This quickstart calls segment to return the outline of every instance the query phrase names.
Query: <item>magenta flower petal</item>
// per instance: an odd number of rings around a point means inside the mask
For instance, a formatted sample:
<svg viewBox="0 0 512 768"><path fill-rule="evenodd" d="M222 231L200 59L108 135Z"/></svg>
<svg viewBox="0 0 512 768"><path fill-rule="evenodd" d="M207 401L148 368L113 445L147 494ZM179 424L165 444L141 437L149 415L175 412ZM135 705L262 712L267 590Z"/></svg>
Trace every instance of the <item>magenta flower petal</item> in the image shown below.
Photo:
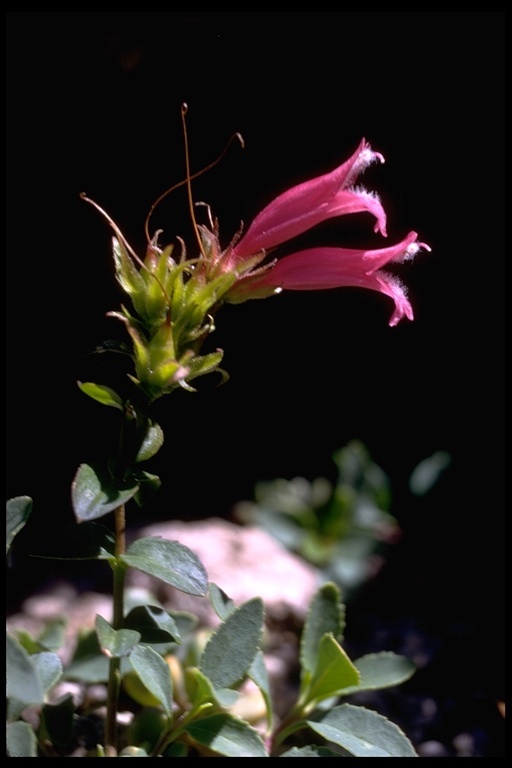
<svg viewBox="0 0 512 768"><path fill-rule="evenodd" d="M361 287L378 291L392 298L395 303L395 310L389 322L391 326L395 325L405 316L412 321L414 314L406 295L406 290L396 277L379 269L386 264L400 262L413 257L421 248L430 249L427 245L417 242L417 233L411 232L401 242L387 248L371 250L348 249L333 247L325 247L311 248L293 253L278 260L273 267L259 277L247 281L246 285L241 281L237 287L239 295L261 292L265 288L277 290L318 290L343 287Z"/></svg>
<svg viewBox="0 0 512 768"><path fill-rule="evenodd" d="M373 152L366 140L362 139L358 149L347 161L331 172L300 184L283 193L263 209L255 218L242 238L233 248L233 257L243 258L278 245L306 231L317 224L335 216L366 211L374 215L376 221L374 229L386 236L386 215L377 195L353 186L358 176L375 160L384 161L383 155Z"/></svg>

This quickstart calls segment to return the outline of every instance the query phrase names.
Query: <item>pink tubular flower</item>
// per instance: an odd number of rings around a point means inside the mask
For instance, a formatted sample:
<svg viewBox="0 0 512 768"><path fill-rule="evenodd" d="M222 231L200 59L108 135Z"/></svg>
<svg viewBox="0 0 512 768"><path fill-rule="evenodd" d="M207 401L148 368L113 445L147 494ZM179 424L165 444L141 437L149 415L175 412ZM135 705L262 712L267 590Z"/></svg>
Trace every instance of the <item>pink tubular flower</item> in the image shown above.
<svg viewBox="0 0 512 768"><path fill-rule="evenodd" d="M411 232L400 242L390 247L372 250L323 247L301 250L262 266L261 262L266 252L331 217L365 211L375 215L374 231L386 236L386 215L378 197L374 194L353 186L358 176L375 160L385 162L381 154L372 151L368 143L363 138L356 152L347 161L331 172L296 186L279 196L259 213L239 241L225 251L222 258L224 269L235 269L260 253L256 269L242 270L238 280L228 293L227 300L235 303L252 298L268 296L281 290L311 290L355 286L378 291L392 298L395 303L395 310L388 324L394 327L404 316L412 320L414 315L404 287L396 277L380 268L387 264L399 263L412 258L422 247L430 252L429 245L417 242L417 232Z"/></svg>
<svg viewBox="0 0 512 768"><path fill-rule="evenodd" d="M379 199L376 195L361 188L354 188L353 185L358 176L375 160L384 161L383 155L372 151L368 143L363 138L358 148L351 158L331 172L294 187L279 196L258 214L245 234L234 248L233 253L235 257L244 257L255 253L263 249L267 250L286 241L325 220L336 216L365 211L372 213L376 219L374 231L386 236L386 217Z"/></svg>
<svg viewBox="0 0 512 768"><path fill-rule="evenodd" d="M394 326L405 316L410 320L414 319L413 311L403 286L395 276L380 269L383 264L398 263L413 257L421 247L431 250L426 244L416 242L417 234L411 231L406 238L394 246L375 250L348 249L333 247L321 247L302 250L284 257L276 262L271 269L247 281L247 288L250 293L259 292L266 288L290 290L317 290L338 287L361 287L378 291L392 298L395 303L395 310L389 322L389 326ZM240 297L243 297L243 282L239 285Z"/></svg>

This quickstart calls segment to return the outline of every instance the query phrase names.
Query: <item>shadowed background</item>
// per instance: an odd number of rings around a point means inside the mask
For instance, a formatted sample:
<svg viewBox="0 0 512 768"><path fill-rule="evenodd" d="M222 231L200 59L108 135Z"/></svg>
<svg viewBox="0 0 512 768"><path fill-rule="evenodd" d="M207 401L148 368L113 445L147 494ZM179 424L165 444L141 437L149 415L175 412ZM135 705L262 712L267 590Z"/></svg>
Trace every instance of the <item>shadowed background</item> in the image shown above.
<svg viewBox="0 0 512 768"><path fill-rule="evenodd" d="M221 310L211 345L223 347L230 380L223 388L206 378L198 395L179 393L158 403L155 413L167 440L150 468L164 480L160 494L146 509L132 512L132 526L173 518L230 517L234 502L251 498L256 480L332 474L331 453L354 437L361 440L392 481L395 514L405 534L398 553L366 597L371 609L389 616L411 613L448 641L430 678L463 687L487 653L480 691L491 698L503 697L504 463L504 13L439 12L245 13L8 12L7 17L7 443L6 497L25 494L34 497L34 517L21 536L9 576L8 607L58 574L62 565L26 559L34 540L58 536L59 525L72 518L69 488L78 465L110 450L116 415L88 400L77 388L76 379L108 383L116 361L88 354L105 338L124 339L123 326L105 313L119 308L123 296L114 278L108 224L78 196L82 190L110 213L135 249L144 252L144 217L158 195L185 175L180 104L188 102L187 124L192 171L206 166L221 153L234 131L243 134L245 149L234 143L220 163L194 183L194 198L211 204L225 245L239 227L287 187L332 169L353 153L363 135L387 162L370 167L360 182L379 193L388 215L388 245L414 230L432 249L399 269L417 317L390 330L391 300L377 293L353 289L284 295ZM328 222L302 238L303 243L382 247L368 214ZM164 244L179 235L195 249L184 189L167 198L154 214L150 229L162 228ZM413 503L406 487L415 464L439 449L450 453L453 462L429 497ZM86 587L93 567L76 565L76 575Z"/></svg>

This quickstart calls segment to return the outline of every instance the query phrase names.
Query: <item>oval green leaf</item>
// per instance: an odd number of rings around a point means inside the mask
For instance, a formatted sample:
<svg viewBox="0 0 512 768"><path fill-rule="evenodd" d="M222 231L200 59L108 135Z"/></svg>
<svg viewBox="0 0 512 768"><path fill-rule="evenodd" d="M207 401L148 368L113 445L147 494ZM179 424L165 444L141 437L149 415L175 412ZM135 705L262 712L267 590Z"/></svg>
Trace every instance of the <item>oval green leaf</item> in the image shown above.
<svg viewBox="0 0 512 768"><path fill-rule="evenodd" d="M127 629L114 630L111 626L102 616L98 614L95 623L98 640L102 651L108 658L120 658L129 655L142 637L138 631Z"/></svg>
<svg viewBox="0 0 512 768"><path fill-rule="evenodd" d="M185 729L196 742L223 756L234 757L268 757L263 740L258 732L246 722L226 713L221 713L203 717L189 724Z"/></svg>
<svg viewBox="0 0 512 768"><path fill-rule="evenodd" d="M98 384L91 382L87 382L83 383L79 381L77 383L82 392L101 404L114 407L123 411L123 402L119 395L114 390L107 386Z"/></svg>
<svg viewBox="0 0 512 768"><path fill-rule="evenodd" d="M149 646L140 645L135 648L130 656L130 660L133 667L144 685L155 697L162 705L169 718L172 714L173 696L173 688L172 679L169 667L165 661L154 649Z"/></svg>
<svg viewBox="0 0 512 768"><path fill-rule="evenodd" d="M32 727L29 723L22 721L7 724L6 735L6 746L7 756L12 757L38 757L37 752L37 741L36 736Z"/></svg>
<svg viewBox="0 0 512 768"><path fill-rule="evenodd" d="M319 643L325 634L331 633L336 640L341 641L342 634L344 629L344 607L340 599L340 591L338 586L332 582L327 582L320 587L311 600L301 638L301 663L302 671L313 673L317 663Z"/></svg>
<svg viewBox="0 0 512 768"><path fill-rule="evenodd" d="M136 568L169 584L186 593L199 596L206 595L208 588L208 578L206 570L197 556L188 548L176 541L171 541L154 537L137 539L120 559L129 566Z"/></svg>
<svg viewBox="0 0 512 768"><path fill-rule="evenodd" d="M317 653L316 666L307 691L307 702L314 703L341 694L347 687L357 685L359 681L359 673L343 649L336 641L331 634L326 634L321 639Z"/></svg>
<svg viewBox="0 0 512 768"><path fill-rule="evenodd" d="M72 483L72 503L77 522L89 521L103 516L113 511L133 497L137 492L139 488L138 484L134 482L133 478L126 483L116 482L107 471L83 463L79 468Z"/></svg>
<svg viewBox="0 0 512 768"><path fill-rule="evenodd" d="M62 676L63 668L62 662L60 658L56 653L50 652L42 652L34 654L30 657L33 664L39 677L43 691L43 693L47 693L59 680Z"/></svg>
<svg viewBox="0 0 512 768"><path fill-rule="evenodd" d="M360 681L358 685L345 689L342 695L347 695L355 692L367 690L377 690L401 684L410 678L416 671L416 665L408 658L388 651L365 655L353 663L360 673Z"/></svg>
<svg viewBox="0 0 512 768"><path fill-rule="evenodd" d="M354 757L419 757L411 742L397 726L378 713L364 708L348 704L343 704L328 711L313 720L308 720L307 724L317 733L330 742L342 746Z"/></svg>
<svg viewBox="0 0 512 768"><path fill-rule="evenodd" d="M161 447L164 441L163 431L157 422L149 422L146 432L141 444L135 460L137 462L145 461L153 457Z"/></svg>
<svg viewBox="0 0 512 768"><path fill-rule="evenodd" d="M36 668L30 656L12 635L6 634L6 670L7 696L28 705L42 703L44 699L44 691Z"/></svg>
<svg viewBox="0 0 512 768"><path fill-rule="evenodd" d="M264 610L262 598L256 597L246 602L230 614L226 620L210 638L204 650L199 668L208 678L215 688L228 688L239 682L248 672L260 647L263 628Z"/></svg>

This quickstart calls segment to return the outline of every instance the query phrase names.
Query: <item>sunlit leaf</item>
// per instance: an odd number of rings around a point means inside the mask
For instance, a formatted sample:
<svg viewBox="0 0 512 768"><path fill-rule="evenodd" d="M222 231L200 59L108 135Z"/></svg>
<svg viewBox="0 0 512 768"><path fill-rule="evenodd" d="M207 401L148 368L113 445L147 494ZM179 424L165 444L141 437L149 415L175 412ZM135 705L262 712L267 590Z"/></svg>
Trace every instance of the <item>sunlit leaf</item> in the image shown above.
<svg viewBox="0 0 512 768"><path fill-rule="evenodd" d="M406 657L387 651L366 655L353 662L360 675L360 680L358 684L345 689L343 695L365 690L377 690L401 684L410 678L416 670L415 664Z"/></svg>
<svg viewBox="0 0 512 768"><path fill-rule="evenodd" d="M317 591L310 602L304 627L301 638L301 663L303 670L313 673L317 663L319 643L325 634L331 633L336 640L340 640L344 629L344 607L341 603L339 587L331 581L322 585Z"/></svg>
<svg viewBox="0 0 512 768"><path fill-rule="evenodd" d="M348 704L344 704L333 708L313 719L308 720L307 724L317 733L331 743L344 747L354 757L418 757L411 742L396 725L374 711Z"/></svg>
<svg viewBox="0 0 512 768"><path fill-rule="evenodd" d="M150 575L154 576L186 593L201 596L206 595L208 588L208 579L206 570L197 556L188 548L178 542L155 537L137 539L120 559L126 564Z"/></svg>
<svg viewBox="0 0 512 768"><path fill-rule="evenodd" d="M101 404L114 407L123 411L123 402L119 395L114 390L107 386L98 384L91 382L87 382L83 383L79 381L77 383L82 392Z"/></svg>
<svg viewBox="0 0 512 768"><path fill-rule="evenodd" d="M195 741L222 756L235 757L267 757L268 754L260 734L246 722L224 712L201 718L189 724L185 729Z"/></svg>
<svg viewBox="0 0 512 768"><path fill-rule="evenodd" d="M162 705L167 715L171 716L172 712L173 698L173 685L169 667L165 661L155 650L148 646L138 645L133 651L130 657L130 662L144 685Z"/></svg>
<svg viewBox="0 0 512 768"><path fill-rule="evenodd" d="M331 634L326 634L321 638L318 649L316 665L307 690L307 701L312 702L317 702L340 694L346 687L358 685L359 681L359 674L356 668L350 660L344 650L337 642Z"/></svg>
<svg viewBox="0 0 512 768"><path fill-rule="evenodd" d="M261 643L264 613L263 601L259 598L253 598L243 604L229 615L227 619L210 638L203 652L200 664L200 669L211 681L215 688L228 688L241 680L247 673L254 660Z"/></svg>

